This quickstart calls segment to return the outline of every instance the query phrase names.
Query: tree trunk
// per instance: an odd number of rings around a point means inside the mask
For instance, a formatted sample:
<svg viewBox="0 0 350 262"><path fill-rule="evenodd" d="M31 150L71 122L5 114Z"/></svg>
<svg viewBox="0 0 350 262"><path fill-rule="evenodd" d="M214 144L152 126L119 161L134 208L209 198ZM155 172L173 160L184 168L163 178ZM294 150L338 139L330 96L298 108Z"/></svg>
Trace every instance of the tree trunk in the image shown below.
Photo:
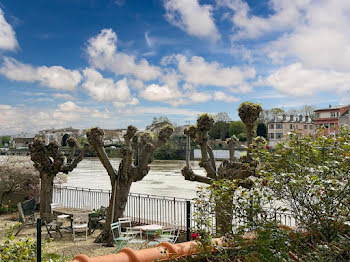
<svg viewBox="0 0 350 262"><path fill-rule="evenodd" d="M94 241L97 243L105 243L109 246L113 246L114 242L113 241L113 237L111 233L111 224L118 221L118 218L122 217L125 210L128 199L128 197L132 183L124 180L120 181L116 189L116 194L115 191L115 180L114 178L112 182L111 180L112 191L109 203L109 207L107 208L106 221L103 231L99 237ZM114 215L112 215L113 209L113 197L115 197L114 202Z"/></svg>
<svg viewBox="0 0 350 262"><path fill-rule="evenodd" d="M54 176L50 176L49 174L45 173L41 173L41 181L40 200L40 217L43 217L43 214L46 213L51 213L51 206L53 194L53 184Z"/></svg>

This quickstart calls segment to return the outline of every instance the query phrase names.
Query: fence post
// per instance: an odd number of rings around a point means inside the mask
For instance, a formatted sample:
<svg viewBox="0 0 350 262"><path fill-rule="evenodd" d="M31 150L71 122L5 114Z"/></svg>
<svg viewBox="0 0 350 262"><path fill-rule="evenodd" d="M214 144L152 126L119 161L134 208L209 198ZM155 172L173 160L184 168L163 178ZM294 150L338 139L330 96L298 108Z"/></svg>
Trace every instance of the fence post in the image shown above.
<svg viewBox="0 0 350 262"><path fill-rule="evenodd" d="M41 262L41 218L38 218L37 221L37 262Z"/></svg>
<svg viewBox="0 0 350 262"><path fill-rule="evenodd" d="M186 225L187 241L190 241L191 222L191 203L188 199L186 202Z"/></svg>

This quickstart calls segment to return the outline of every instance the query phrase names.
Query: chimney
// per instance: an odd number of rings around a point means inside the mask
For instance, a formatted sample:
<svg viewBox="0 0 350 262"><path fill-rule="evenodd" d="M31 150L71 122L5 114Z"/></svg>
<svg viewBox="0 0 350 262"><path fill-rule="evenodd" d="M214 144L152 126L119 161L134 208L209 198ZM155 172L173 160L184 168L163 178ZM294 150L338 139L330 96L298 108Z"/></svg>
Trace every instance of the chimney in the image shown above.
<svg viewBox="0 0 350 262"><path fill-rule="evenodd" d="M332 107L330 103L329 106L330 109Z"/></svg>
<svg viewBox="0 0 350 262"><path fill-rule="evenodd" d="M299 122L302 122L303 116L301 115L299 115Z"/></svg>
<svg viewBox="0 0 350 262"><path fill-rule="evenodd" d="M290 121L294 121L294 115L290 115Z"/></svg>
<svg viewBox="0 0 350 262"><path fill-rule="evenodd" d="M283 114L283 120L285 123L286 119L286 114Z"/></svg>
<svg viewBox="0 0 350 262"><path fill-rule="evenodd" d="M308 122L309 118L309 116L307 114L305 117L305 122Z"/></svg>

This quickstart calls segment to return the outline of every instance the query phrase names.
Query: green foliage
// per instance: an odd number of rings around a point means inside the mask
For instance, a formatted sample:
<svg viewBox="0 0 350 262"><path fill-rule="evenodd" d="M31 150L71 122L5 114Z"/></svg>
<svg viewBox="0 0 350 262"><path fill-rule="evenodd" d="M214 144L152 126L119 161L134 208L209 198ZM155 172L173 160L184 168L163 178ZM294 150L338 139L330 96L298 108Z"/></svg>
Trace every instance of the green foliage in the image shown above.
<svg viewBox="0 0 350 262"><path fill-rule="evenodd" d="M199 233L203 248L201 254L191 260L196 261L350 261L350 227L349 223L350 205L350 132L343 129L336 138L319 135L315 137L299 137L298 133L293 133L288 141L279 145L272 151L267 149L264 143L253 143L253 157L260 162L258 173L252 188L243 188L238 186L246 181L239 181L223 180L215 182L207 188L200 188L196 202L196 212L194 216L198 226L192 230ZM215 246L217 253L212 253L210 247L212 239L213 218L216 212L234 214L231 222L235 225L233 231L226 231L223 246ZM290 212L296 220L297 231L279 224L275 219L274 213L286 212ZM214 209L219 202L221 209Z"/></svg>
<svg viewBox="0 0 350 262"><path fill-rule="evenodd" d="M176 147L174 143L168 141L168 142L163 145L162 146L155 149L153 155L154 158L160 160L170 160L175 159L177 158Z"/></svg>
<svg viewBox="0 0 350 262"><path fill-rule="evenodd" d="M0 204L0 215L2 214L6 214L13 213L17 211L17 206L13 205L12 206L9 202L8 204Z"/></svg>
<svg viewBox="0 0 350 262"><path fill-rule="evenodd" d="M229 133L230 137L233 135L237 136L238 138L238 135L242 133L246 133L246 128L243 122L241 121L235 121L231 122L229 129Z"/></svg>
<svg viewBox="0 0 350 262"><path fill-rule="evenodd" d="M0 262L4 262L31 261L36 261L36 247L37 249L36 241L29 237L21 238L15 237L14 233L16 229L21 225L17 223L17 225L9 227L5 229L5 235L2 242L0 244ZM42 259L43 262L51 262L68 261L68 259L63 258L56 254L51 254L45 252L48 242L43 242Z"/></svg>
<svg viewBox="0 0 350 262"><path fill-rule="evenodd" d="M237 137L239 140L239 141L243 142L247 141L247 134L243 132L239 134L238 133Z"/></svg>
<svg viewBox="0 0 350 262"><path fill-rule="evenodd" d="M274 151L265 150L261 148L255 151L256 156L262 161L260 175L265 177L272 192L273 197L281 201L288 207L299 222L299 226L307 230L312 230L322 241L331 241L339 237L339 227L349 220L350 208L350 135L349 131L342 130L339 134L337 138L319 135L315 138L307 137L301 137L296 133L291 134L291 138L286 143L276 146Z"/></svg>
<svg viewBox="0 0 350 262"><path fill-rule="evenodd" d="M8 145L11 139L10 136L2 136L1 138L1 142L3 146L7 143Z"/></svg>
<svg viewBox="0 0 350 262"><path fill-rule="evenodd" d="M229 136L229 130L230 124L226 122L220 121L214 123L209 132L209 135L210 139L220 139L223 141L225 141Z"/></svg>
<svg viewBox="0 0 350 262"><path fill-rule="evenodd" d="M267 138L267 128L265 124L263 123L259 123L257 126L257 136L260 136L265 138L266 140Z"/></svg>

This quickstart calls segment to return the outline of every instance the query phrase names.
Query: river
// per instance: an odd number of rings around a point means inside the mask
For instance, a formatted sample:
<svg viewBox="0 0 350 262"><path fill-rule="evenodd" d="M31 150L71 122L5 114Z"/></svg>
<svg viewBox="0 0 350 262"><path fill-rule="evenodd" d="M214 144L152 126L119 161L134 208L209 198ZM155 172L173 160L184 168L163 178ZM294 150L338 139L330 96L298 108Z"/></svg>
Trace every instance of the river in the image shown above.
<svg viewBox="0 0 350 262"><path fill-rule="evenodd" d="M138 193L173 197L188 198L192 198L196 197L196 190L200 183L185 180L181 174L181 168L185 165L185 161L181 160L155 160L150 165L150 170L147 176L141 181L133 183L131 188L131 192ZM82 161L75 170L72 171L67 177L67 182L63 184L67 186L82 187L97 189L111 189L110 181L106 171L100 162L97 158L87 158ZM205 171L198 166L199 161L191 161L191 165L195 173L202 175L205 175ZM117 169L121 159L112 159L112 165Z"/></svg>
<svg viewBox="0 0 350 262"><path fill-rule="evenodd" d="M150 165L150 170L148 175L141 181L132 184L131 191L133 193L138 193L162 196L176 197L190 199L196 197L196 192L197 188L201 183L186 181L181 174L181 169L185 164L185 160L154 160ZM93 189L111 189L110 181L106 171L99 160L96 158L85 158L74 170L67 175L67 181L62 185L64 186L81 187ZM199 167L199 161L191 161L192 168L196 174L205 175L205 170ZM117 169L121 159L112 159L111 161L113 166ZM237 156L239 156L240 152L236 152ZM0 159L5 157L0 155ZM221 162L217 162L218 167Z"/></svg>

